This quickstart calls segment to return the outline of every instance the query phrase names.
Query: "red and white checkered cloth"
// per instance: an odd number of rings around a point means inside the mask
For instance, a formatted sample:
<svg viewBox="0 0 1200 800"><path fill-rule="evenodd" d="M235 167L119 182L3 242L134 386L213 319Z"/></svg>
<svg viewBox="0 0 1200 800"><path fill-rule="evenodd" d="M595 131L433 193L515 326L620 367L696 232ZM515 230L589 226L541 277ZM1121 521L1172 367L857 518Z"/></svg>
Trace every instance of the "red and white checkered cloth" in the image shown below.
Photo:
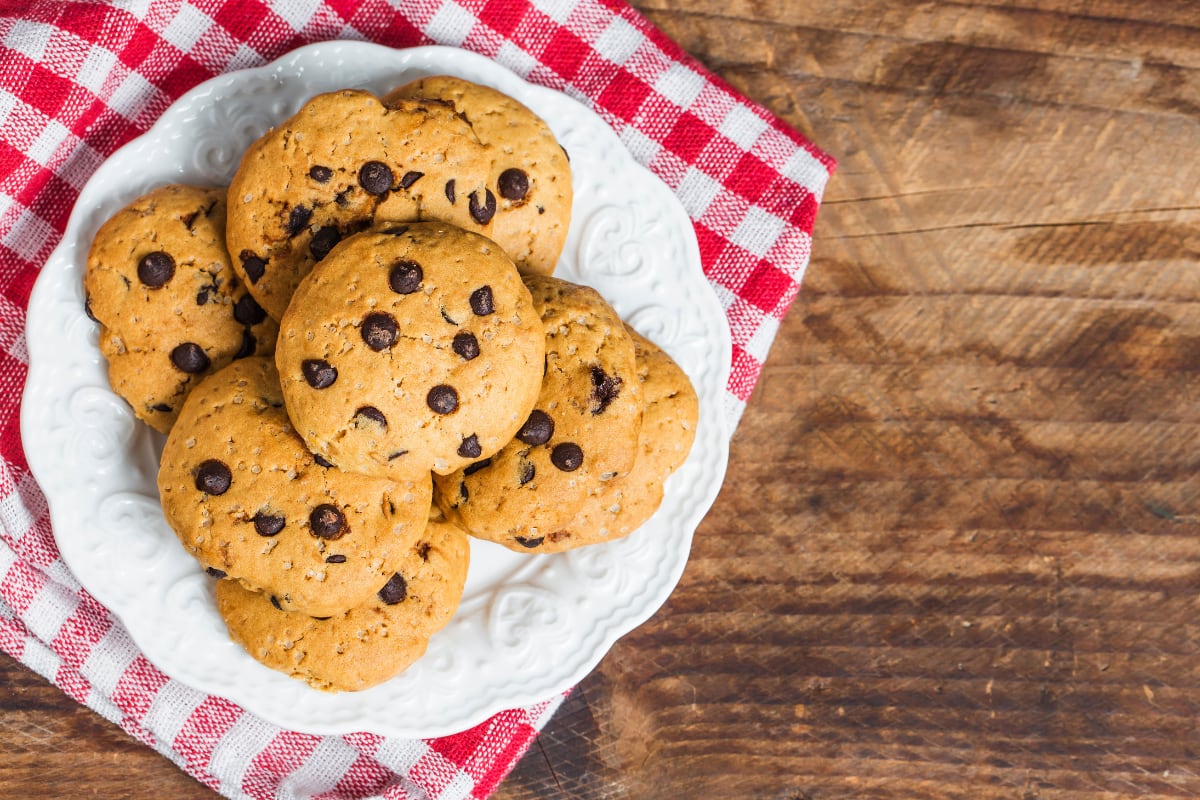
<svg viewBox="0 0 1200 800"><path fill-rule="evenodd" d="M564 91L589 105L611 124L633 155L673 188L694 221L705 271L727 312L735 345L726 411L736 424L809 259L811 229L833 160L770 113L735 93L619 0L399 0L394 6L377 0L197 0L122 0L108 4L37 0L0 2L0 647L212 788L231 798L485 798L509 772L562 699L504 713L460 734L433 740L404 740L373 735L315 736L279 729L229 702L173 682L146 661L110 613L82 590L57 554L43 496L29 473L19 434L19 399L27 374L25 315L32 284L60 236L79 191L103 158L146 129L176 97L205 79L235 69L260 65L302 44L329 39L365 39L396 47L435 43L458 46L484 54L535 83Z"/></svg>

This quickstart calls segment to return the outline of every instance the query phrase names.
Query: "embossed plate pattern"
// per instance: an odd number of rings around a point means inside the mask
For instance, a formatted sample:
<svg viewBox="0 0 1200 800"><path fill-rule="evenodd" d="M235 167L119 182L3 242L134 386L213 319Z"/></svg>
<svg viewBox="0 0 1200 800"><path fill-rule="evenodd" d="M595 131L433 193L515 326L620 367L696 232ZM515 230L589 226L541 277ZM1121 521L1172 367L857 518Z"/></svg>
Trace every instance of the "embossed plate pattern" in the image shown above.
<svg viewBox="0 0 1200 800"><path fill-rule="evenodd" d="M148 658L171 677L200 690L227 698L281 726L313 733L367 732L425 738L460 731L503 709L543 700L569 687L592 669L616 639L645 620L664 602L683 571L694 529L715 498L724 474L729 440L722 406L732 350L725 316L701 271L698 249L688 216L668 188L633 161L611 130L594 113L562 94L530 85L489 60L464 51L434 47L394 50L355 41L308 45L265 67L218 76L173 103L151 130L116 153L99 168L80 195L61 243L39 276L28 313L29 376L22 408L22 435L30 465L48 500L54 531L63 558L85 588L118 616ZM698 436L689 460L668 482L665 503L652 520L625 540L559 555L526 556L475 540L465 597L451 625L432 638L427 655L403 675L371 690L350 694L325 694L258 664L229 639L213 603L212 581L185 552L163 519L155 483L161 440L110 390L94 324L83 313L82 278L88 247L102 221L148 189L170 182L227 185L245 148L268 128L289 116L313 93L360 87L381 93L418 76L448 73L494 86L527 104L546 119L573 158L575 210L558 276L595 286L632 325L665 348L689 374L702 400Z"/></svg>

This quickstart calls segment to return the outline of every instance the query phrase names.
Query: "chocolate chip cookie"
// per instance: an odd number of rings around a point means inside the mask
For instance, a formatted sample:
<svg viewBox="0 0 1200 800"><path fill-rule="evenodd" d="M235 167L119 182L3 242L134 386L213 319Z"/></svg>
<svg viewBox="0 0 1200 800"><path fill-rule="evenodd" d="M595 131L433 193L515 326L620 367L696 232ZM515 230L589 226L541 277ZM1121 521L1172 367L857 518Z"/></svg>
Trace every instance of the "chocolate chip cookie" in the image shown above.
<svg viewBox="0 0 1200 800"><path fill-rule="evenodd" d="M424 653L430 636L449 622L461 597L468 569L469 543L465 532L438 515L431 517L424 533L396 570L366 602L344 613L321 619L281 609L268 593L252 592L235 582L221 581L216 588L218 608L233 638L261 663L327 691L355 691L372 687L402 672Z"/></svg>
<svg viewBox="0 0 1200 800"><path fill-rule="evenodd" d="M436 500L450 518L458 521L472 534L526 553L537 548L547 536L569 523L588 495L598 492L605 483L624 476L633 466L642 418L642 396L632 339L615 311L595 290L548 276L524 276L545 333L545 369L536 403L514 438L492 457L481 459L450 475L435 476Z"/></svg>
<svg viewBox="0 0 1200 800"><path fill-rule="evenodd" d="M489 214L495 206L489 230L481 231L501 245L523 273L551 274L561 252L570 221L572 201L571 172L568 157L547 124L529 108L498 90L451 76L421 78L394 90L383 99L389 105L413 100L432 99L451 103L457 113L469 122L474 133L488 151L489 168L485 186L470 189L455 180L447 183L444 195L450 206L428 207L429 216L450 220L450 211L457 203L466 202L474 219Z"/></svg>
<svg viewBox="0 0 1200 800"><path fill-rule="evenodd" d="M699 412L697 396L686 374L662 349L630 328L637 357L637 372L644 403L643 417L633 467L626 476L602 483L598 491L588 496L572 520L561 528L547 534L541 542L532 548L536 552L559 552L590 544L614 540L628 535L650 518L662 503L664 482L686 459L694 440Z"/></svg>
<svg viewBox="0 0 1200 800"><path fill-rule="evenodd" d="M311 449L342 469L380 475L403 474L416 469L451 472L500 450L523 424L537 396L542 377L545 340L541 321L515 266L492 240L442 223L415 223L356 234L339 244L302 282L282 322L275 357L290 418Z"/></svg>
<svg viewBox="0 0 1200 800"><path fill-rule="evenodd" d="M163 450L158 484L165 517L187 550L213 573L240 581L248 588L272 593L281 607L317 616L336 614L363 602L396 571L423 531L429 514L431 486L428 471L387 479L340 471L312 454L289 422L274 366L267 357L239 360L201 382L189 396Z"/></svg>
<svg viewBox="0 0 1200 800"><path fill-rule="evenodd" d="M84 282L88 314L100 324L99 345L108 363L109 379L115 391L129 403L137 417L161 432L167 432L175 422L187 393L198 380L240 357L272 353L278 328L240 282L233 269L225 245L225 190L170 184L147 193L124 208L101 226L89 251Z"/></svg>

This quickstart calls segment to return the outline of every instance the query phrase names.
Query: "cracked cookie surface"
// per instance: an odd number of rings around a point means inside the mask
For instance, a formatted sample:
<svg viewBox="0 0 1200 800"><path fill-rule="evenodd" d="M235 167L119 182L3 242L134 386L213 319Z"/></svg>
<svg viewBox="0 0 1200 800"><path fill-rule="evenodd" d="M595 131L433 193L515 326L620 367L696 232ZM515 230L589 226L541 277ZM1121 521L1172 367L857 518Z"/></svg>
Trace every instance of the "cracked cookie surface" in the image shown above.
<svg viewBox="0 0 1200 800"><path fill-rule="evenodd" d="M272 593L282 608L320 616L339 613L364 601L395 571L424 529L429 514L431 486L428 471L402 478L384 479L342 471L319 462L296 434L286 414L275 368L268 358L239 360L200 383L192 392L164 447L157 481L165 517L187 550L215 575L238 580L249 588Z"/></svg>
<svg viewBox="0 0 1200 800"><path fill-rule="evenodd" d="M617 539L629 535L653 515L663 500L665 480L685 461L694 441L699 413L698 398L686 374L664 350L629 328L636 352L638 380L641 386L644 406L634 465L626 476L603 483L595 493L588 495L573 518L559 529L548 533L540 544L531 549L535 552L560 552L578 547Z"/></svg>
<svg viewBox="0 0 1200 800"><path fill-rule="evenodd" d="M530 109L518 101L493 88L450 76L434 76L413 81L390 92L383 100L388 105L406 100L434 99L452 103L455 110L470 122L473 131L487 151L490 164L485 186L494 196L497 210L487 235L501 245L523 273L551 275L561 252L570 221L573 192L569 159L548 125ZM471 200L470 194L457 182L445 192ZM485 191L483 203L489 202Z"/></svg>
<svg viewBox="0 0 1200 800"><path fill-rule="evenodd" d="M372 687L404 671L425 652L429 637L448 623L460 601L469 565L469 540L461 529L434 512L421 536L390 576L365 603L325 620L279 609L267 594L250 591L236 582L222 581L216 587L218 609L232 637L260 662L325 691L356 691Z"/></svg>
<svg viewBox="0 0 1200 800"><path fill-rule="evenodd" d="M545 334L545 371L534 407L513 439L491 458L481 459L452 474L435 476L436 500L447 516L460 522L470 533L520 552L534 552L546 537L570 521L589 494L597 493L603 484L626 474L633 465L642 416L642 399L632 339L616 312L594 289L547 276L524 276Z"/></svg>
<svg viewBox="0 0 1200 800"><path fill-rule="evenodd" d="M510 259L490 239L441 223L416 223L360 233L344 241L303 281L281 325L276 358L288 411L296 428L314 452L343 469L385 475L417 469L450 472L497 451L512 438L531 410L541 382L545 338L528 290Z"/></svg>
<svg viewBox="0 0 1200 800"><path fill-rule="evenodd" d="M542 248L534 249L530 241L566 225L571 209L542 204L543 214L523 199L507 199L493 178L498 158L519 162L526 140L513 136L511 148L483 143L470 122L448 101L435 98L396 98L387 106L367 91L348 90L315 96L293 116L257 140L243 156L229 190L228 239L235 266L262 307L274 318L280 320L299 281L343 238L362 230L395 222L434 220L454 224L511 245L523 261L545 271L552 270L557 253L544 264ZM537 193L549 195L550 177ZM512 196L517 192L511 179L505 185ZM528 204L539 221L530 222Z"/></svg>
<svg viewBox="0 0 1200 800"><path fill-rule="evenodd" d="M101 226L89 251L84 282L88 314L100 324L99 346L107 361L109 380L115 391L130 404L136 416L164 434L173 426L189 390L201 379L240 357L273 353L278 326L256 302L234 272L225 245L225 190L173 184L155 189L125 207Z"/></svg>

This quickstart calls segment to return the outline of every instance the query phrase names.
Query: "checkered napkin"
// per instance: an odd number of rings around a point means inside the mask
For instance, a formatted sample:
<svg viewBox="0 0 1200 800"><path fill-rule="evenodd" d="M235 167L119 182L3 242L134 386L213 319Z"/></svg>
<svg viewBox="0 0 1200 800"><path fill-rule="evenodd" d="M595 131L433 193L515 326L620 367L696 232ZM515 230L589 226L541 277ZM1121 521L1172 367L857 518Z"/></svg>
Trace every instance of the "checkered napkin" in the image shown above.
<svg viewBox="0 0 1200 800"><path fill-rule="evenodd" d="M405 740L374 735L316 736L279 729L229 702L173 682L146 661L114 618L81 588L60 559L51 532L45 500L29 472L18 432L19 402L26 375L25 312L34 280L59 238L81 187L104 158L146 129L176 97L205 79L235 69L260 65L302 44L329 39L362 39L399 47L436 43L480 52L535 83L561 90L590 106L614 128L633 155L673 188L694 221L706 275L726 310L735 344L726 408L731 424L739 418L782 317L793 299L809 257L812 223L834 161L769 113L739 96L619 0L396 0L395 6L373 0L252 0L248 2L129 0L104 4L39 0L6 0L0 11L0 647L215 790L233 798L485 798L495 789L560 703L562 697L497 715L470 730L436 740Z"/></svg>

